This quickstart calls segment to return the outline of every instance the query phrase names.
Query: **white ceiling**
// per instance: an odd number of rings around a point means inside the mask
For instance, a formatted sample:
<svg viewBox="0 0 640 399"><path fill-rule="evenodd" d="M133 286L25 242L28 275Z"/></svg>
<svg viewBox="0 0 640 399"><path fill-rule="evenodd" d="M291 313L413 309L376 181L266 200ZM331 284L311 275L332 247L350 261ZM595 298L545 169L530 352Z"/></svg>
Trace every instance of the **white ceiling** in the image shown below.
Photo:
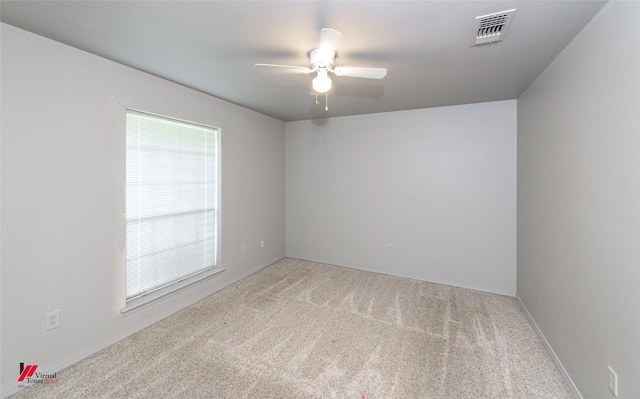
<svg viewBox="0 0 640 399"><path fill-rule="evenodd" d="M0 19L4 22L184 85L285 121L310 119L512 99L517 98L598 11L605 1L477 1L63 1L0 1ZM324 111L324 98L315 106L311 88L312 75L293 75L255 68L254 63L266 63L308 66L308 52L318 46L319 30L324 27L334 28L344 34L335 65L386 67L389 75L381 81L336 76L329 98L329 111ZM474 17L511 9L517 9L504 41L495 44L470 47Z"/></svg>

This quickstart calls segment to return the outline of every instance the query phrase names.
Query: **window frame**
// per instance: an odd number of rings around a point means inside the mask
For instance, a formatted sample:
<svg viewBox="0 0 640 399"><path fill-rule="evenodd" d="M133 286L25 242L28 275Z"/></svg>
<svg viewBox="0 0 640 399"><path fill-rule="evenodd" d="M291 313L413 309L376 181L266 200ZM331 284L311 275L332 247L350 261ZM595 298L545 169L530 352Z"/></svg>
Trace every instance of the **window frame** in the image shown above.
<svg viewBox="0 0 640 399"><path fill-rule="evenodd" d="M124 160L124 198L126 203L127 171L127 157L126 138L127 112L137 113L181 123L205 127L216 131L215 139L216 153L215 159L216 165L216 198L215 213L216 223L214 232L216 241L215 262L214 266L202 270L169 283L161 287L140 295L131 299L126 299L126 276L124 290L125 294L125 306L120 311L122 315L126 316L144 308L160 300L173 296L205 281L219 274L225 270L220 264L221 256L221 174L221 143L222 129L205 124L126 107L124 114L124 133L125 137ZM125 237L127 233L126 207L125 205L124 232ZM125 238L125 259L123 271L126 275L126 255L127 247Z"/></svg>

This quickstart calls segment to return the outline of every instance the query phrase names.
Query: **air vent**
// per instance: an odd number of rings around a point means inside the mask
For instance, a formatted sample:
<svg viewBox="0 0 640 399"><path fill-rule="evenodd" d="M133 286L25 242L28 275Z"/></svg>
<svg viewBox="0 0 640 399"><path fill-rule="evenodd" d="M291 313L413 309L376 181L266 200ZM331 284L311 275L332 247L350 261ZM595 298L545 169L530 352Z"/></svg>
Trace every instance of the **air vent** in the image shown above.
<svg viewBox="0 0 640 399"><path fill-rule="evenodd" d="M505 36L515 12L515 9L509 10L482 16L476 16L471 46L502 41Z"/></svg>

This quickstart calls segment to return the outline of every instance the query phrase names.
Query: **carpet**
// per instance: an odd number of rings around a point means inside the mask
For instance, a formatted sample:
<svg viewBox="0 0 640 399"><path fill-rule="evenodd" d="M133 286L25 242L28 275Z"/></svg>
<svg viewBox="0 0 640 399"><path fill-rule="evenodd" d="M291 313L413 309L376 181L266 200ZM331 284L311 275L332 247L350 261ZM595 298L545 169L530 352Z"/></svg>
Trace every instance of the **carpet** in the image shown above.
<svg viewBox="0 0 640 399"><path fill-rule="evenodd" d="M499 398L572 399L572 394L514 298L290 258L286 258L254 274L58 373L58 384L33 386L17 394L15 398L351 398L355 399L398 398L438 399Z"/></svg>

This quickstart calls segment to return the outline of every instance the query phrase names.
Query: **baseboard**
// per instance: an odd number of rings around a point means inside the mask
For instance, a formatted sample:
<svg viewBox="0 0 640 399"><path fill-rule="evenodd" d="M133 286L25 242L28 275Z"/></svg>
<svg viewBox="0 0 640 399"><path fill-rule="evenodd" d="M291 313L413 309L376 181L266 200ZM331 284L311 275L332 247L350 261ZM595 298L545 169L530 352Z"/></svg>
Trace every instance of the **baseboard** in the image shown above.
<svg viewBox="0 0 640 399"><path fill-rule="evenodd" d="M293 256L286 256L290 258L296 259L329 265L364 271L396 277L406 278L413 280L459 288L499 295L514 298L515 296L515 292L510 292L494 290L471 286L434 279L427 279L400 274L368 269L351 265L347 265L320 260Z"/></svg>
<svg viewBox="0 0 640 399"><path fill-rule="evenodd" d="M203 293L190 298L187 302L159 314L151 319L147 322L121 334L90 349L56 364L46 367L47 372L52 373L58 373L67 368L128 337L136 333L197 302L209 296L270 265L286 257L281 255L255 267L244 273L232 279L229 283L217 288L212 291ZM27 388L21 388L16 384L8 388L0 393L0 398L5 399Z"/></svg>
<svg viewBox="0 0 640 399"><path fill-rule="evenodd" d="M516 295L517 302L545 347L569 388L576 399L584 399L577 387L571 378L553 349L540 329L520 297Z"/></svg>

